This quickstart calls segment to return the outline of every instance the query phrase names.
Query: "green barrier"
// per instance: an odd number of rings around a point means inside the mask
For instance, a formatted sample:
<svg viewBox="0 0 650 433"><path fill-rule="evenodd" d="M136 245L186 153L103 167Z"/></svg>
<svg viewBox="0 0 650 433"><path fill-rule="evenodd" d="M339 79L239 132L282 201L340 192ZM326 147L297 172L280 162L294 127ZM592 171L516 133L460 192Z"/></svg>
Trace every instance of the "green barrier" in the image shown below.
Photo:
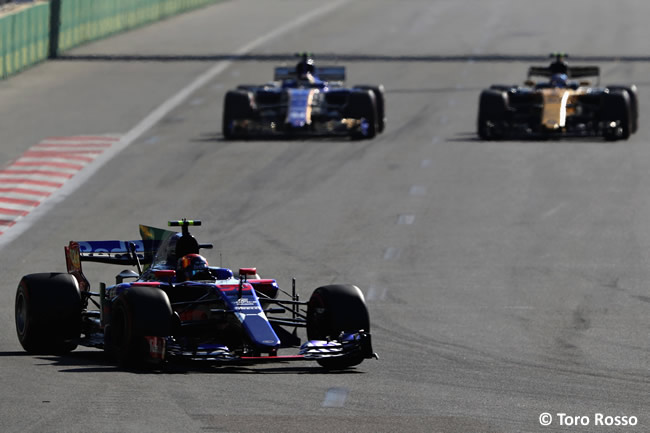
<svg viewBox="0 0 650 433"><path fill-rule="evenodd" d="M63 51L84 43L118 32L134 28L149 23L186 11L224 0L83 0L61 0L61 13L58 51Z"/></svg>
<svg viewBox="0 0 650 433"><path fill-rule="evenodd" d="M4 16L0 18L0 77L5 78L20 71L26 67L46 59L48 54L47 50L49 38L49 3L41 3Z"/></svg>
<svg viewBox="0 0 650 433"><path fill-rule="evenodd" d="M51 56L55 57L58 52L71 48L80 44L166 18L176 14L225 0L60 0L59 22L58 34L50 35L50 26L51 20L57 21L55 16L50 17L50 12L56 13L56 8L50 8L50 2L39 3L14 13L0 17L0 78L5 78ZM56 25L52 24L52 30L56 33ZM50 38L53 42L54 47L50 47Z"/></svg>

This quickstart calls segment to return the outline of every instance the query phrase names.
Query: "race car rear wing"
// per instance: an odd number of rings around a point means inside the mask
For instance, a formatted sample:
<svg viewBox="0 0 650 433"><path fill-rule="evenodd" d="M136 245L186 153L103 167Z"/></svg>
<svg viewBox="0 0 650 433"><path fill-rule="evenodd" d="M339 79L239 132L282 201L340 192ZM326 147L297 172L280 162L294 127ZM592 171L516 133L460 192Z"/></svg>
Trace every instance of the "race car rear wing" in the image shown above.
<svg viewBox="0 0 650 433"><path fill-rule="evenodd" d="M345 67L341 66L320 66L315 69L314 75L324 81L345 81ZM279 81L289 79L295 79L296 75L295 68L291 67L276 67L274 70L274 80Z"/></svg>
<svg viewBox="0 0 650 433"><path fill-rule="evenodd" d="M596 77L600 77L600 71L598 66L569 66L567 72L568 78L573 78ZM537 76L546 77L550 77L554 74L549 67L543 66L531 66L528 71L528 77Z"/></svg>
<svg viewBox="0 0 650 433"><path fill-rule="evenodd" d="M160 244L160 241L152 240L138 240L128 241L106 240L104 241L81 241L77 242L73 241L66 247L66 256L68 250L78 249L80 261L127 265L135 266L137 263L131 250L132 246L140 264L148 264L152 262L154 253Z"/></svg>

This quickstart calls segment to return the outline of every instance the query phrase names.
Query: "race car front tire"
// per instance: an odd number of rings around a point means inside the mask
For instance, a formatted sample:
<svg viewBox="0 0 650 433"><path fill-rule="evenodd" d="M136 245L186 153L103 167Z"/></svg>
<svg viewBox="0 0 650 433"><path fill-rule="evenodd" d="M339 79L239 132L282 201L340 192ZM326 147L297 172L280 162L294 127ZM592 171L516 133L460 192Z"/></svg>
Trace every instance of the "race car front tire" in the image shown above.
<svg viewBox="0 0 650 433"><path fill-rule="evenodd" d="M374 94L376 106L377 118L377 133L382 133L385 128L386 119L385 112L385 102L384 89L383 85L376 86L368 85L357 85L353 88L364 90L370 90Z"/></svg>
<svg viewBox="0 0 650 433"><path fill-rule="evenodd" d="M483 140L493 140L503 138L503 130L505 123L508 106L507 93L501 90L489 89L482 92L479 99L479 106L477 124L477 130L479 138Z"/></svg>
<svg viewBox="0 0 650 433"><path fill-rule="evenodd" d="M361 332L370 333L369 313L362 292L356 285L328 285L317 288L310 297L307 310L307 336L309 340L337 340L342 332ZM344 369L361 363L366 357L364 353L359 352L349 356L319 359L318 363L322 366L329 369Z"/></svg>
<svg viewBox="0 0 650 433"><path fill-rule="evenodd" d="M617 92L618 91L624 91L628 93L630 106L630 133L636 133L638 128L638 91L636 85L622 86L624 85L610 85L606 87L611 91Z"/></svg>
<svg viewBox="0 0 650 433"><path fill-rule="evenodd" d="M21 280L16 291L15 306L15 320L17 335L20 343L27 352L33 354L62 354L67 353L75 349L81 332L81 320L82 302L78 282L70 273L38 273L24 276Z"/></svg>
<svg viewBox="0 0 650 433"><path fill-rule="evenodd" d="M132 287L124 291L112 302L109 326L105 340L105 345L110 354L117 362L120 367L125 368L142 367L149 359L149 346L145 337L149 336L164 337L171 335L173 313L169 299L166 293L158 288L143 286L139 287Z"/></svg>
<svg viewBox="0 0 650 433"><path fill-rule="evenodd" d="M627 91L612 91L603 94L601 103L602 105L602 118L604 125L604 135L605 139L610 141L619 140L627 140L631 132L631 110L630 97ZM608 126L612 123L616 123L619 127L613 128Z"/></svg>
<svg viewBox="0 0 650 433"><path fill-rule="evenodd" d="M373 92L369 90L354 90L350 92L347 106L345 112L345 117L354 119L365 120L367 123L367 128L364 132L363 130L355 131L352 135L352 139L370 139L374 138L377 132L377 121L378 117L376 100Z"/></svg>
<svg viewBox="0 0 650 433"><path fill-rule="evenodd" d="M238 90L234 91L228 91L224 99L222 122L222 134L225 139L234 139L235 133L233 125L235 120L248 119L252 117L254 111L252 107L251 98L248 91L242 90Z"/></svg>

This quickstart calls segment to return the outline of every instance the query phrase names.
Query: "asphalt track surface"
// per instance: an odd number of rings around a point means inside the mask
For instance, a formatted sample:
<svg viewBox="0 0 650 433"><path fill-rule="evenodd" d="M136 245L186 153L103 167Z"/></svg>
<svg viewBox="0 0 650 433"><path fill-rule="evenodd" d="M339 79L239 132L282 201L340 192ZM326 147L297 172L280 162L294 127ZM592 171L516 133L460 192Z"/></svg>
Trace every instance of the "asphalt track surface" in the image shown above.
<svg viewBox="0 0 650 433"><path fill-rule="evenodd" d="M650 156L648 128L650 64L646 63L650 4L643 1L594 2L480 1L421 1L361 0L321 4L315 0L243 1L226 2L72 50L61 60L44 63L0 84L0 163L3 167L45 137L130 133L128 146L87 171L83 183L60 194L3 234L0 275L0 423L4 432L282 432L286 431L397 432L646 432L650 430L649 358ZM362 288L370 309L374 346L381 360L369 360L350 372L328 374L309 362L236 368L181 368L165 372L127 372L116 369L96 350L80 349L65 357L25 355L15 336L13 304L16 284L24 273L64 270L63 246L70 240L138 238L137 224L161 225L180 217L203 219L204 226L193 231L199 240L217 246L206 254L210 263L232 267L253 266L288 289L293 276L304 299L319 285L350 282ZM480 142L474 134L479 90L494 83L520 83L530 62L557 50L600 61L603 83L636 83L640 97L640 129L629 141L612 143L598 140ZM372 141L322 140L222 141L220 123L224 92L238 84L267 82L275 65L295 62L284 54L305 50L327 53L329 63L345 58L349 83L382 83L386 87L388 121L385 133ZM92 282L111 281L121 269L88 264L85 269ZM636 427L595 426L598 415L637 417ZM168 102L210 69L215 74L198 88L172 103ZM587 417L590 426L563 425L557 414ZM554 417L551 426L541 427L538 417L546 411Z"/></svg>

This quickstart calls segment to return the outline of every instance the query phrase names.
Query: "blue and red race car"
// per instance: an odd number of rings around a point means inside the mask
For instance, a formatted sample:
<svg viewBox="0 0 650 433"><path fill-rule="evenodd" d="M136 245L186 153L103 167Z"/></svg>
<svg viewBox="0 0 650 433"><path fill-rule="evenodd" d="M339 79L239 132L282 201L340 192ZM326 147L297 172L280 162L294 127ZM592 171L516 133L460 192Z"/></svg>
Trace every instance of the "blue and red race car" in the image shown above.
<svg viewBox="0 0 650 433"><path fill-rule="evenodd" d="M304 53L295 68L285 67L275 67L274 81L263 85L241 85L235 90L228 91L224 100L222 123L222 131L225 139L280 136L284 137L299 136L348 136L355 139L371 139L384 130L385 124L385 102L383 86L359 85L349 88L344 87L345 68L338 66L316 67L310 55Z"/></svg>
<svg viewBox="0 0 650 433"><path fill-rule="evenodd" d="M123 368L182 359L209 361L215 363L252 363L282 361L314 360L327 369L343 369L360 364L365 359L376 357L371 346L369 315L362 292L355 285L328 285L317 288L306 303L299 301L294 282L291 294L281 290L274 279L260 279L255 268L241 268L237 276L228 268L211 267L199 252L213 245L198 243L189 232L189 226L199 226L200 220L169 221L169 225L183 228L181 233L140 225L142 240L70 242L65 248L67 273L38 273L22 277L16 292L15 315L17 333L20 343L27 352L37 354L62 354L72 351L79 345L105 349ZM82 261L132 266L138 270L127 269L118 274L114 285L99 284L98 290L92 290L82 270ZM306 328L307 341L301 344L296 328ZM279 350L292 347L298 350L293 355L281 355ZM281 292L287 299L278 298Z"/></svg>

